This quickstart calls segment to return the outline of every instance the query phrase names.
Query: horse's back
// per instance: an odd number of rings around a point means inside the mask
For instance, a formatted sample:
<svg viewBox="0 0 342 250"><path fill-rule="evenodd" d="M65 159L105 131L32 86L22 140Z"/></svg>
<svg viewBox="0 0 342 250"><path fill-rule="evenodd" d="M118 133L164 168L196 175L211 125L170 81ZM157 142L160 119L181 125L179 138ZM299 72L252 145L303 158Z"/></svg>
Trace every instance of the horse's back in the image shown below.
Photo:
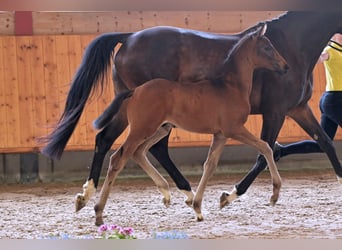
<svg viewBox="0 0 342 250"><path fill-rule="evenodd" d="M137 32L130 36L117 53L115 57L115 70L120 73L120 77L128 88L133 88L149 80L156 78L163 78L171 80L186 80L195 81L205 79L209 79L215 77L218 66L224 59L230 49L240 38L238 34L232 35L228 35L218 34L166 26L159 26Z"/></svg>

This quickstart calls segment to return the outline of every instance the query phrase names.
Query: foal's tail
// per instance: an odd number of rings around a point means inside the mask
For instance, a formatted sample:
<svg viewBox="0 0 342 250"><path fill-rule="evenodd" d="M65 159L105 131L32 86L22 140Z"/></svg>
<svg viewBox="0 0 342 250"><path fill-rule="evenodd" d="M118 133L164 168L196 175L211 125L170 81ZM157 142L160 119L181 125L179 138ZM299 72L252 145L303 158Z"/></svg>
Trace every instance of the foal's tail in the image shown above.
<svg viewBox="0 0 342 250"><path fill-rule="evenodd" d="M93 123L94 128L97 129L101 129L105 127L114 117L120 110L120 106L121 107L124 100L132 96L134 91L135 90L128 90L118 94L108 107L105 110Z"/></svg>
<svg viewBox="0 0 342 250"><path fill-rule="evenodd" d="M82 113L89 96L95 92L93 91L101 87L102 90L105 83L105 77L110 69L110 64L113 54L115 46L119 43L123 43L133 33L108 33L97 37L90 43L85 52L80 66L77 71L68 94L65 106L64 111L56 127L52 133L41 140L48 144L42 149L42 153L52 158L59 159L63 153L64 149L76 126Z"/></svg>

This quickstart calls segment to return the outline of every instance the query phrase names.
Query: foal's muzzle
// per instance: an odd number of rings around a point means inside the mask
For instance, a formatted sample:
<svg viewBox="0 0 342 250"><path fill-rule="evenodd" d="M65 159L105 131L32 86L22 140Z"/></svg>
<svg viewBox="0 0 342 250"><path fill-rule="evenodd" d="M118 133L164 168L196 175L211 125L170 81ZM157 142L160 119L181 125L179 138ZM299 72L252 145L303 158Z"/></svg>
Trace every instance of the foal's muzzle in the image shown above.
<svg viewBox="0 0 342 250"><path fill-rule="evenodd" d="M288 64L285 64L280 70L276 71L278 73L282 75L287 73L290 67L289 68Z"/></svg>

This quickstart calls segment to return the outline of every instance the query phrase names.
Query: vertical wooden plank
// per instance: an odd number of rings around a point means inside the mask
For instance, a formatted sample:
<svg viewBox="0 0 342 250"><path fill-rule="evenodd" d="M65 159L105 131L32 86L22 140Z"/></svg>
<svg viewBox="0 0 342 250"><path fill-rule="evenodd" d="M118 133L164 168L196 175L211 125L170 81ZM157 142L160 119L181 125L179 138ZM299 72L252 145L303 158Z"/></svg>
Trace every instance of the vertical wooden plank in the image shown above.
<svg viewBox="0 0 342 250"><path fill-rule="evenodd" d="M34 134L33 125L34 123L32 97L33 99L32 90L32 77L31 67L32 41L32 37L21 36L16 38L17 40L17 53L18 73L18 77L19 103L20 129L21 133L20 144L23 147L29 147L34 140Z"/></svg>
<svg viewBox="0 0 342 250"><path fill-rule="evenodd" d="M21 132L20 128L19 105L19 92L18 69L17 58L16 37L12 36L8 36L6 37L2 37L3 47L2 46L4 72L7 72L4 75L4 86L5 102L7 105L6 111L7 135L7 147L12 148L19 147L20 145Z"/></svg>
<svg viewBox="0 0 342 250"><path fill-rule="evenodd" d="M5 73L4 66L3 45L3 40L1 36L0 38L0 151L1 153L1 148L4 148L8 146L7 141L7 119L6 114L7 104L5 98L5 82L4 77Z"/></svg>
<svg viewBox="0 0 342 250"><path fill-rule="evenodd" d="M31 47L31 61L30 65L34 72L31 76L32 80L32 87L33 101L32 105L33 111L33 128L35 139L42 136L46 135L47 131L46 120L46 112L47 114L46 105L46 97L44 70L43 46L42 37L40 36L32 36ZM32 143L32 147L36 147L36 143Z"/></svg>
<svg viewBox="0 0 342 250"><path fill-rule="evenodd" d="M45 123L48 128L55 124L58 120L60 115L60 107L58 89L59 85L58 83L56 51L56 41L55 36L42 36L42 51L43 55L44 77L44 81L46 101L46 118ZM51 130L49 128L49 133Z"/></svg>
<svg viewBox="0 0 342 250"><path fill-rule="evenodd" d="M73 79L76 72L81 63L82 56L82 52L80 36L78 35L67 36L68 46L68 52L70 72L71 74L69 79ZM87 124L85 111L84 111L81 116L81 117L73 134L74 140L74 144L78 146L84 145L83 146L87 145L86 134L87 136L87 131L86 124Z"/></svg>
<svg viewBox="0 0 342 250"><path fill-rule="evenodd" d="M84 137L84 138L86 142L85 143L90 146L95 144L95 139L96 131L93 127L92 125L92 121L96 119L98 116L98 107L99 97L100 99L99 93L96 93L88 102L87 104L84 112L86 133ZM88 45L91 40L92 36L81 36L80 39L80 43L82 51L82 57L83 57L85 49L86 49Z"/></svg>
<svg viewBox="0 0 342 250"><path fill-rule="evenodd" d="M66 98L68 92L70 88L71 76L69 64L68 47L68 42L65 36L55 36L56 61L57 69L57 85L58 101L59 111L58 118L60 117L63 111L65 106ZM73 143L73 137L71 137L68 143L72 145Z"/></svg>

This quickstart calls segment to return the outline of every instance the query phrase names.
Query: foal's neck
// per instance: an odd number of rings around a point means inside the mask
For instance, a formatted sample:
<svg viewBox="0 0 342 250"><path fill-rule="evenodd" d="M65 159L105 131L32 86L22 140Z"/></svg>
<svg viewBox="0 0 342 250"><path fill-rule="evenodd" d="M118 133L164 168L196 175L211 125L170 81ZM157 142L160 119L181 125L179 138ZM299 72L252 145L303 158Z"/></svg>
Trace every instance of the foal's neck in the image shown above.
<svg viewBox="0 0 342 250"><path fill-rule="evenodd" d="M244 93L249 96L252 88L253 73L255 68L254 62L250 57L251 53L244 51L246 53L240 53L237 51L228 59L230 60L225 61L223 69L223 81L226 86L234 87L240 89ZM242 49L244 48L239 48Z"/></svg>

